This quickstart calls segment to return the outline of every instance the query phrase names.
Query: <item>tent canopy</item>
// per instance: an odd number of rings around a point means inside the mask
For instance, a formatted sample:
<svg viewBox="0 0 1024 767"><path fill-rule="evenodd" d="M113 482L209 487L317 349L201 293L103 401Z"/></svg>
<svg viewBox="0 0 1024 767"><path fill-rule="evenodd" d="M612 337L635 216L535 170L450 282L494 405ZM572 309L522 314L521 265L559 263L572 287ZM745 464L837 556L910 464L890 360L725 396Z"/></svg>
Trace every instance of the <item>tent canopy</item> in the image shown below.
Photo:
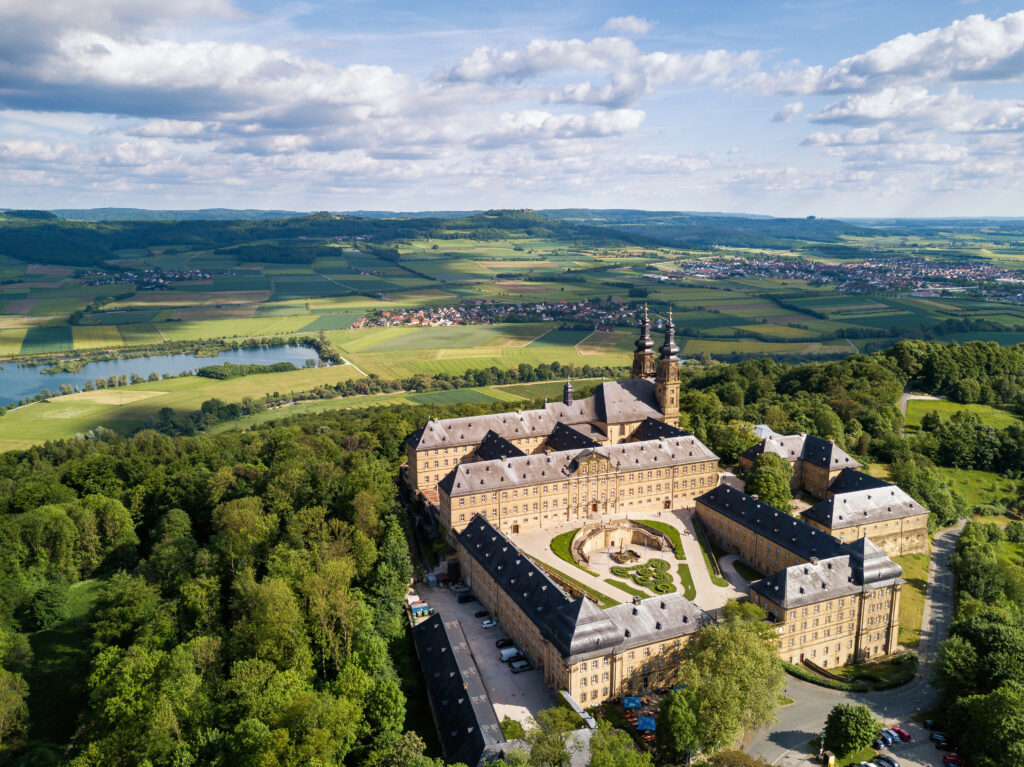
<svg viewBox="0 0 1024 767"><path fill-rule="evenodd" d="M640 717L638 720L637 729L640 731L656 731L656 720L652 717Z"/></svg>
<svg viewBox="0 0 1024 767"><path fill-rule="evenodd" d="M623 707L627 709L638 709L642 707L642 703L640 697L631 696L627 696L622 698Z"/></svg>

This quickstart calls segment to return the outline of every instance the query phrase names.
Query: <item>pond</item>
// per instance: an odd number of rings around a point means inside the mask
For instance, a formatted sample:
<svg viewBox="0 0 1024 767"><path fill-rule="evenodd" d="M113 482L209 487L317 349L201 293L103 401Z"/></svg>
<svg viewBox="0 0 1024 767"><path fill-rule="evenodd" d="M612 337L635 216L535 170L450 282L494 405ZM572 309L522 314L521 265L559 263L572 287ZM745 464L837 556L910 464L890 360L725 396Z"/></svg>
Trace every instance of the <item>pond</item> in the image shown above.
<svg viewBox="0 0 1024 767"><path fill-rule="evenodd" d="M85 363L78 372L43 373L45 366L19 366L15 360L4 363L0 373L0 407L33 396L45 389L58 393L63 383L81 388L88 381L115 376L136 374L144 378L155 372L164 375L179 375L184 372L193 372L198 368L229 362L235 364L271 364L281 362L292 362L296 367L303 368L308 360L318 360L316 350L304 346L278 345L225 350L215 356L199 357L183 353L156 355Z"/></svg>

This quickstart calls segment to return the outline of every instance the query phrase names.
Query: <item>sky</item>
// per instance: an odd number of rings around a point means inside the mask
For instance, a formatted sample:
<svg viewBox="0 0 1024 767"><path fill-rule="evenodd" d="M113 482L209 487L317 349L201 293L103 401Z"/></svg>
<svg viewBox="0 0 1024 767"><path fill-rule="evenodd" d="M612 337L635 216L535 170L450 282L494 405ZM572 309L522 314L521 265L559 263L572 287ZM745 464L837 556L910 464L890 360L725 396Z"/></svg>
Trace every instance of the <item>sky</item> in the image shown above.
<svg viewBox="0 0 1024 767"><path fill-rule="evenodd" d="M350 0L275 2L263 0L0 0L0 207L270 208L296 210L434 210L579 207L742 212L783 216L1024 216L1024 9L1004 2L925 0L728 0L503 2Z"/></svg>

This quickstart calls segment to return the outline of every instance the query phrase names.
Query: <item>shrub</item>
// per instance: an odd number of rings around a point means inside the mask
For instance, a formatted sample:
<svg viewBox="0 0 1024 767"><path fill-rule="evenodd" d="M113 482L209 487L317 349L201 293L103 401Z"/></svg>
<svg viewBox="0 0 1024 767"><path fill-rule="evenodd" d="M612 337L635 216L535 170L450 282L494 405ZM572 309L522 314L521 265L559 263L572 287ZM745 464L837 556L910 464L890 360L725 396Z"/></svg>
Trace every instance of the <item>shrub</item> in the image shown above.
<svg viewBox="0 0 1024 767"><path fill-rule="evenodd" d="M612 566L610 569L611 573L619 577L629 577L630 573L628 568L621 566Z"/></svg>
<svg viewBox="0 0 1024 767"><path fill-rule="evenodd" d="M36 591L31 600L28 612L29 622L33 630L38 630L50 628L66 619L69 615L68 600L69 583L63 578L49 582Z"/></svg>
<svg viewBox="0 0 1024 767"><path fill-rule="evenodd" d="M659 594L663 594L674 593L676 590L673 584L669 583L660 583L652 587L654 591Z"/></svg>
<svg viewBox="0 0 1024 767"><path fill-rule="evenodd" d="M802 667L783 662L783 665L787 672L798 678L827 688L850 692L862 692L868 690L868 686L864 681L842 682L824 678Z"/></svg>

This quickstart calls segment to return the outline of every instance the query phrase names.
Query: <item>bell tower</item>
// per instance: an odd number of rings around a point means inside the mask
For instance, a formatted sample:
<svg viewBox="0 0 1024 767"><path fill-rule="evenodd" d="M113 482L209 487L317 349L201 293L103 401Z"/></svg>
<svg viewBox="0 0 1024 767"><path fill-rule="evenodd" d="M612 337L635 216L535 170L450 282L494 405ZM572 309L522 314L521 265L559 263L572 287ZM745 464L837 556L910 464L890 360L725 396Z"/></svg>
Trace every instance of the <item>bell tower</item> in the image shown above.
<svg viewBox="0 0 1024 767"><path fill-rule="evenodd" d="M653 350L653 342L650 336L650 323L648 315L647 305L645 303L640 324L640 336L635 342L635 350L631 378L649 378L655 374L655 358Z"/></svg>
<svg viewBox="0 0 1024 767"><path fill-rule="evenodd" d="M679 367L680 361L678 355L679 349L674 339L675 328L670 307L665 332L665 339L660 349L660 357L657 362L655 389L655 394L666 423L678 427L679 417L679 400L680 390Z"/></svg>

